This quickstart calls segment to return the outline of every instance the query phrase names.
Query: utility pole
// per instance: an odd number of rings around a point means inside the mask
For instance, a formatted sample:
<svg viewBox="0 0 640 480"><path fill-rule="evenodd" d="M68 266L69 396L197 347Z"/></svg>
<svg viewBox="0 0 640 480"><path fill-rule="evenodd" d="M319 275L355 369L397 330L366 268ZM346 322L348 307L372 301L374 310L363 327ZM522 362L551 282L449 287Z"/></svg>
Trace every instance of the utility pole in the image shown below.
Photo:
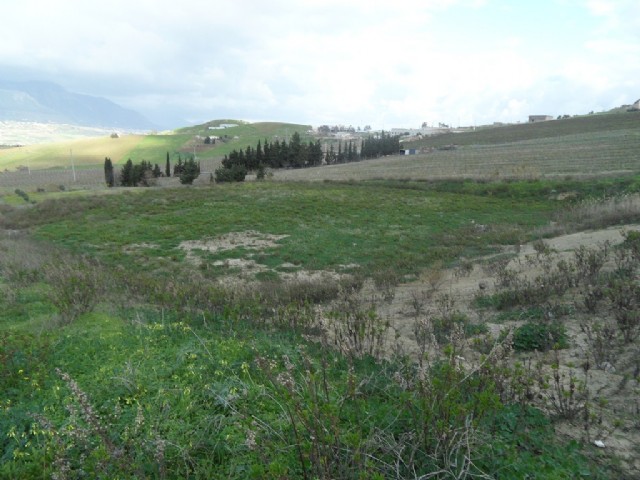
<svg viewBox="0 0 640 480"><path fill-rule="evenodd" d="M76 174L74 162L72 154L72 149L70 149L70 159L72 167L73 179L74 182L76 182Z"/></svg>

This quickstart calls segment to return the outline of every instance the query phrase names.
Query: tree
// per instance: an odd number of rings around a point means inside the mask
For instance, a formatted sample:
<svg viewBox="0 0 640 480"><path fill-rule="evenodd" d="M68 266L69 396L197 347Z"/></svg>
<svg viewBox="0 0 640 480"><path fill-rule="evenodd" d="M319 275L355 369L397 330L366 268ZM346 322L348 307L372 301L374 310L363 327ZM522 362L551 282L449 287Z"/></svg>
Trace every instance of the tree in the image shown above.
<svg viewBox="0 0 640 480"><path fill-rule="evenodd" d="M165 174L167 177L171 177L171 168L170 163L169 152L167 151L166 155L166 159Z"/></svg>
<svg viewBox="0 0 640 480"><path fill-rule="evenodd" d="M105 159L104 166L105 181L108 187L113 187L115 182L114 175L114 170L112 162L110 158L106 157Z"/></svg>
<svg viewBox="0 0 640 480"><path fill-rule="evenodd" d="M200 175L200 164L192 158L186 160L182 167L180 175L180 180L181 184L186 184L191 185L196 178Z"/></svg>
<svg viewBox="0 0 640 480"><path fill-rule="evenodd" d="M122 186L134 186L133 179L133 163L131 159L128 159L121 171L121 176L120 181Z"/></svg>
<svg viewBox="0 0 640 480"><path fill-rule="evenodd" d="M181 174L183 170L183 163L180 155L179 154L178 161L174 166L174 170L173 175L179 177Z"/></svg>
<svg viewBox="0 0 640 480"><path fill-rule="evenodd" d="M318 139L315 143L309 142L308 152L308 164L311 166L318 166L322 164L323 157L323 153L322 146Z"/></svg>
<svg viewBox="0 0 640 480"><path fill-rule="evenodd" d="M236 164L228 168L224 167L219 168L215 172L215 179L216 183L235 182L239 182L244 181L247 173L246 167L244 165Z"/></svg>

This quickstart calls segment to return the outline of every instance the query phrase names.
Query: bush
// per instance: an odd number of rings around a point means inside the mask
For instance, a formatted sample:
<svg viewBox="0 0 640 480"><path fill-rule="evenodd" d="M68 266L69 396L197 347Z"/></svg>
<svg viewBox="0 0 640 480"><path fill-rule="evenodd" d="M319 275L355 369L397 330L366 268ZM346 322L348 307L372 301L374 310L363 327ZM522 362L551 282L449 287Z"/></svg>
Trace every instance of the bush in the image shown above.
<svg viewBox="0 0 640 480"><path fill-rule="evenodd" d="M29 202L30 200L29 196L27 193L20 189L15 189L14 193L22 198L23 198L24 201Z"/></svg>
<svg viewBox="0 0 640 480"><path fill-rule="evenodd" d="M547 351L553 348L565 348L568 346L567 341L566 330L564 326L558 323L529 322L516 329L513 336L513 348L518 351Z"/></svg>
<svg viewBox="0 0 640 480"><path fill-rule="evenodd" d="M233 165L229 168L220 168L215 171L215 179L216 183L235 182L240 182L244 181L247 173L247 171L245 167L241 165Z"/></svg>
<svg viewBox="0 0 640 480"><path fill-rule="evenodd" d="M196 178L200 175L200 164L193 159L187 159L182 167L181 172L179 176L181 184L191 185Z"/></svg>

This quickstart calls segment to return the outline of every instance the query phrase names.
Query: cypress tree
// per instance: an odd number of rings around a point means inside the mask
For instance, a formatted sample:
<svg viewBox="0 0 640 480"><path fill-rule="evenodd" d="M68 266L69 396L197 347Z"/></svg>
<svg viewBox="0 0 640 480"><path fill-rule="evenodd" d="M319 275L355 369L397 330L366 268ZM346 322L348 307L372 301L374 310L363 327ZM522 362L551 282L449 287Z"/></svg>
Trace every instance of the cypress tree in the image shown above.
<svg viewBox="0 0 640 480"><path fill-rule="evenodd" d="M128 159L122 169L121 173L121 177L120 181L122 186L133 186L133 163L131 159Z"/></svg>
<svg viewBox="0 0 640 480"><path fill-rule="evenodd" d="M169 153L168 150L166 154L166 159L165 174L167 177L171 177L171 170Z"/></svg>
<svg viewBox="0 0 640 480"><path fill-rule="evenodd" d="M110 158L106 157L105 159L104 166L105 181L108 187L113 187L114 185L114 171L112 162Z"/></svg>

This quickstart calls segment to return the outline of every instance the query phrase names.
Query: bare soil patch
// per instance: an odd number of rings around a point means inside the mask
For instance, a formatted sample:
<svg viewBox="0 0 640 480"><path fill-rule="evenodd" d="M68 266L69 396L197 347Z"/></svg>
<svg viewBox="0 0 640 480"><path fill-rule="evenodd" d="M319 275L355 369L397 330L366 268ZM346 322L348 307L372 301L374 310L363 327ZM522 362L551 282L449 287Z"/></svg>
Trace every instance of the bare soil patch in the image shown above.
<svg viewBox="0 0 640 480"><path fill-rule="evenodd" d="M577 310L561 320L567 331L569 347L556 352L536 353L515 353L513 360L518 361L528 358L543 365L543 372L550 376L552 364L558 360L566 377L571 373L581 382L587 382L587 388L593 407L591 413L595 424L591 429L587 439L582 418L557 424L558 433L577 439L587 440L600 455L613 455L622 460L626 470L640 476L640 378L637 371L640 364L640 348L637 342L630 346L611 345L611 349L616 351L615 359L603 366L592 366L585 378L584 367L588 348L586 336L579 326L587 315ZM474 259L472 267L462 275L458 269L444 269L438 273L426 272L419 280L398 286L392 301L378 307L379 315L389 319L396 335L396 343L407 352L419 352L414 332L416 318L415 305L417 300L424 301L424 309L437 316L437 298L447 295L455 302L455 308L466 315L472 323L485 323L492 338L498 338L502 332L520 326L525 321L494 322L489 318L482 318L483 312L471 305L478 294L490 294L496 290L496 281L488 271L487 264L491 262L491 257ZM552 251L556 261L572 257L575 250L581 247L598 247L609 241L612 247L624 241L623 231L640 230L640 225L628 225L622 228L618 227L570 234L544 240L544 244ZM526 278L540 274L540 268L533 265L530 259L537 254L535 243L507 247L500 255L512 255L507 267ZM479 355L468 342L463 355L469 361L477 360ZM610 320L608 311L601 311L599 319ZM604 448L594 446L596 441L604 443Z"/></svg>

